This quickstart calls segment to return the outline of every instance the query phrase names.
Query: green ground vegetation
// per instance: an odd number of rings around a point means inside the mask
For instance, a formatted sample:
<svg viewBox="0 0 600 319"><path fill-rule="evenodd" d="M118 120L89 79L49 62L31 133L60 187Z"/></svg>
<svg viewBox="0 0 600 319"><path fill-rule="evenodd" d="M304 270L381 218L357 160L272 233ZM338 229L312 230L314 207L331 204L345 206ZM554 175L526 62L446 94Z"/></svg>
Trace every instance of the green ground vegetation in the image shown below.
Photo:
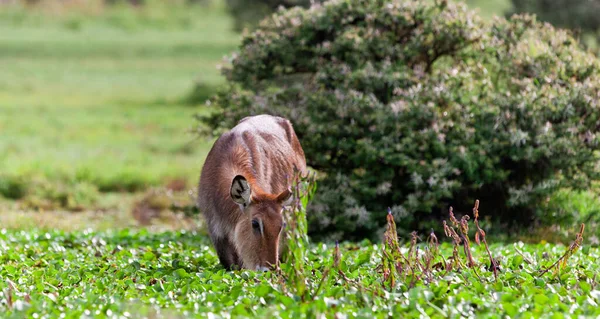
<svg viewBox="0 0 600 319"><path fill-rule="evenodd" d="M127 6L105 9L101 12L74 11L56 12L44 8L32 9L0 6L0 161L0 195L9 199L20 199L32 207L78 209L95 205L101 192L129 191L134 192L180 179L191 185L197 181L202 163L211 142L198 139L194 133L193 115L203 110L189 105L185 99L195 82L205 83L209 89L223 82L217 67L224 55L236 47L238 36L231 31L230 20L221 4L213 3L203 6L163 8L152 6L135 9Z"/></svg>
<svg viewBox="0 0 600 319"><path fill-rule="evenodd" d="M0 310L5 318L37 317L42 318L64 317L129 318L153 317L172 318L214 318L247 317L314 318L320 316L358 318L387 318L394 315L409 318L453 318L466 317L489 318L542 318L597 317L600 313L600 293L597 275L600 262L600 250L586 245L570 251L569 246L545 244L490 244L490 251L499 267L497 280L489 267L491 262L484 247L472 244L473 267L469 267L465 251L448 243L437 246L434 241L396 246L391 242L334 245L319 244L300 254L303 259L282 265L281 270L265 273L250 271L225 272L221 267L205 235L187 231L154 233L127 230L102 232L18 231L1 230L0 236L0 290Z"/></svg>

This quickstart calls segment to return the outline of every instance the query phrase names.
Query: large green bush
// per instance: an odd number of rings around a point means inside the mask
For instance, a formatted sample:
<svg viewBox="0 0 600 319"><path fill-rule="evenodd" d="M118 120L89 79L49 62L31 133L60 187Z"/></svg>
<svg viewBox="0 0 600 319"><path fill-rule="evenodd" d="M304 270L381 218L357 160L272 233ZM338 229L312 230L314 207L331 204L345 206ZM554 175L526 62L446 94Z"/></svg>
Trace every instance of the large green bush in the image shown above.
<svg viewBox="0 0 600 319"><path fill-rule="evenodd" d="M235 125L240 118L252 114L267 113L289 117L294 124L311 166L324 173L309 213L311 235L327 234L335 238L375 237L384 221L389 206L401 228L427 227L452 204L457 212L467 212L470 207L460 206L477 198L482 201L481 210L505 226L526 225L542 214L549 195L561 188L585 189L598 175L598 159L600 116L598 101L600 97L599 62L594 56L582 51L569 33L537 22L531 16L519 16L486 24L461 4L448 2L361 0L336 0L307 10L295 9L280 13L253 33L245 37L240 48L225 71L230 86L211 101L216 111L201 120L216 134Z"/></svg>

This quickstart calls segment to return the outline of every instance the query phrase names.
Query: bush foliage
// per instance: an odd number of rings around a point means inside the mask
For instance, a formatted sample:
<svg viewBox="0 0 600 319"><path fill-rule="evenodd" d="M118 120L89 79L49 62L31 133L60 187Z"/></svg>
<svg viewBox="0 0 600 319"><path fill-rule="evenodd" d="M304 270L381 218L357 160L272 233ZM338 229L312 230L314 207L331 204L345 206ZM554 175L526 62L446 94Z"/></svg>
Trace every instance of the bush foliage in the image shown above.
<svg viewBox="0 0 600 319"><path fill-rule="evenodd" d="M305 10L297 8L279 13L253 33L246 36L225 72L230 85L212 100L218 110L201 119L216 134L235 125L239 119L251 114L268 113L287 117L293 122L311 166L324 174L309 215L311 235L327 234L335 238L362 238L379 233L388 206L401 229L427 228L453 204L459 213L468 209L457 204L482 199L494 219L506 225L525 225L544 212L545 202L552 193L561 188L584 189L598 177L598 159L600 112L598 103L600 83L598 59L580 49L575 39L566 32L538 22L526 15L484 23L463 5L450 2L359 0L338 0Z"/></svg>

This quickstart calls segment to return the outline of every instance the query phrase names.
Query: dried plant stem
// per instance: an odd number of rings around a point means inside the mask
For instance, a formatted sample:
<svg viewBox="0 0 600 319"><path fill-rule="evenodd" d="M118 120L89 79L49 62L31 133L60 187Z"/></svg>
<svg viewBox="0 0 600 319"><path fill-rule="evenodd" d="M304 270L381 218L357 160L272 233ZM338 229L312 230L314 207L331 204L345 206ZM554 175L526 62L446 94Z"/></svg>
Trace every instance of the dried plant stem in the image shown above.
<svg viewBox="0 0 600 319"><path fill-rule="evenodd" d="M315 300L317 297L323 285L327 280L329 278L330 268L328 268L323 272L321 280L318 285L314 293L313 294L313 298L311 299Z"/></svg>
<svg viewBox="0 0 600 319"><path fill-rule="evenodd" d="M483 280L478 271L476 262L470 246L470 240L468 234L470 217L464 214L459 221L455 216L451 206L449 212L450 225L443 220L444 233L453 241L453 249L452 256L446 260L440 251L437 238L432 230L429 237L424 252L419 252L418 242L419 238L416 232L412 232L408 250L405 254L401 253L394 219L389 208L387 218L387 229L384 235L382 254L382 263L376 268L383 274L382 287L391 290L395 288L398 280L402 277L409 289L415 286L418 282L426 281L433 282L435 269L444 268L440 271L444 276L453 270L458 272L463 268L469 268L479 280ZM494 273L494 278L498 281L498 267L497 262L493 257L486 240L484 232L479 223L479 201L477 200L473 209L476 228L475 240L478 245L483 242L491 264L490 268ZM464 264L459 249L462 244L465 256ZM438 263L434 263L438 257L442 260Z"/></svg>
<svg viewBox="0 0 600 319"><path fill-rule="evenodd" d="M581 223L580 230L577 234L575 239L564 254L555 262L549 267L540 271L538 278L542 276L550 270L553 269L559 270L560 266L565 267L568 259L570 257L578 250L581 245L583 241L583 235L585 227L585 224Z"/></svg>
<svg viewBox="0 0 600 319"><path fill-rule="evenodd" d="M468 237L462 234L461 235L463 242L463 249L465 254L467 258L467 263L468 267L472 268L475 266L475 262L472 255L470 247L470 243Z"/></svg>
<svg viewBox="0 0 600 319"><path fill-rule="evenodd" d="M476 200L473 210L474 219L474 223L477 229L475 238L477 243L483 242L489 258L490 260L490 268L492 269L496 282L498 279L498 267L497 263L493 257L490 250L486 240L486 236L485 233L479 224L479 200Z"/></svg>
<svg viewBox="0 0 600 319"><path fill-rule="evenodd" d="M520 255L521 255L526 262L530 264L533 264L533 261L529 258L522 253L524 252L521 252L518 248L514 247L515 251Z"/></svg>

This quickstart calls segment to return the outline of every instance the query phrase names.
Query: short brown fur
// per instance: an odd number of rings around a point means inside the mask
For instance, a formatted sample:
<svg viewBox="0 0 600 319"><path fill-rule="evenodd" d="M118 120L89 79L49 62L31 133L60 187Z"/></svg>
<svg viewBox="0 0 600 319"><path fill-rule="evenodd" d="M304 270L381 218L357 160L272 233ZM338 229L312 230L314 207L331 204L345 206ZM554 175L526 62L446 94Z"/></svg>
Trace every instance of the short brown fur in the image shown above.
<svg viewBox="0 0 600 319"><path fill-rule="evenodd" d="M222 135L214 144L206 159L201 174L199 188L198 207L205 217L210 235L222 265L227 268L265 269L276 265L279 258L279 244L283 221L282 210L284 203L290 196L291 179L296 169L305 176L306 172L305 155L290 122L283 118L266 115L243 118L237 126ZM252 192L246 202L240 191L245 184L239 181L246 182Z"/></svg>

